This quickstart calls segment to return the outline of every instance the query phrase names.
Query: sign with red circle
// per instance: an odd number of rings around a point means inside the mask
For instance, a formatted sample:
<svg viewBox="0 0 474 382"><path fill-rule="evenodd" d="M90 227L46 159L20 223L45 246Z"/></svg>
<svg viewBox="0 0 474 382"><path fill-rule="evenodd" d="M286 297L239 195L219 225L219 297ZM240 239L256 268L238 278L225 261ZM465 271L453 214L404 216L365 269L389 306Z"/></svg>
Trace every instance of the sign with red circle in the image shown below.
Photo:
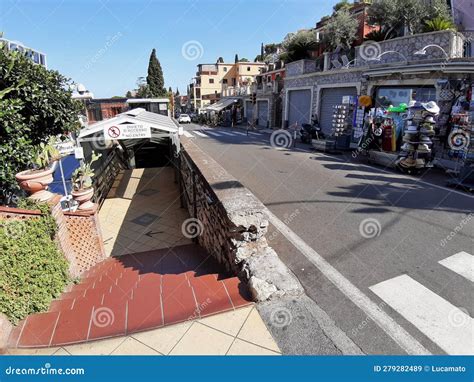
<svg viewBox="0 0 474 382"><path fill-rule="evenodd" d="M116 126L110 126L112 127L108 128L107 132L110 138L115 139L119 138L120 136L120 129Z"/></svg>

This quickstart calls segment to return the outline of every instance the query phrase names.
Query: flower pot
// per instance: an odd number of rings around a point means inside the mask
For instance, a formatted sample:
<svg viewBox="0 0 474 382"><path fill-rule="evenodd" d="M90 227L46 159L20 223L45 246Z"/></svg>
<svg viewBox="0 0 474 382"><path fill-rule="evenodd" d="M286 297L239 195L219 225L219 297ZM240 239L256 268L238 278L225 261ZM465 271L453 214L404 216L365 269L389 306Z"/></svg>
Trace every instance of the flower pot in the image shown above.
<svg viewBox="0 0 474 382"><path fill-rule="evenodd" d="M28 170L20 172L16 174L16 179L19 184L20 188L31 194L30 195L30 199L43 202L48 200L52 198L53 194L47 190L49 184L53 182L53 174L55 170L55 165L50 168L45 170Z"/></svg>
<svg viewBox="0 0 474 382"><path fill-rule="evenodd" d="M90 188L78 190L74 190L70 193L73 197L73 199L79 203L79 205L78 209L80 210L84 210L93 208L94 204L91 200L94 194L94 188Z"/></svg>

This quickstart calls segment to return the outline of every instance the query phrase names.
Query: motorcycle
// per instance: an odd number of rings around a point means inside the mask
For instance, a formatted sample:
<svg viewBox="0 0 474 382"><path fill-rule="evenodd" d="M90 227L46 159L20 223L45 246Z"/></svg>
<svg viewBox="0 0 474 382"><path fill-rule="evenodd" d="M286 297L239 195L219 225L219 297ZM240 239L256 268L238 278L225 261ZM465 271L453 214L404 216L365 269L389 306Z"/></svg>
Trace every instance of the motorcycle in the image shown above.
<svg viewBox="0 0 474 382"><path fill-rule="evenodd" d="M312 138L313 139L320 140L325 138L325 136L321 128L317 119L313 118L311 124L302 124L302 128L300 130L300 135L302 143L311 143Z"/></svg>

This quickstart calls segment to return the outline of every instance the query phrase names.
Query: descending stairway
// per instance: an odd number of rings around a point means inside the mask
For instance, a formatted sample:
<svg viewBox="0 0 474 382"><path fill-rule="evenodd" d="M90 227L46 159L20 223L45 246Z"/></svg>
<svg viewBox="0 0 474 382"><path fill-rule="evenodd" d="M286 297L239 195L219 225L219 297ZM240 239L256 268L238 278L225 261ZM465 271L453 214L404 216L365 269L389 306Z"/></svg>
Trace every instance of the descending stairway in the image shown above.
<svg viewBox="0 0 474 382"><path fill-rule="evenodd" d="M20 323L12 332L9 339L9 347L44 347L70 344L123 335L189 320L237 308L251 303L247 290L238 279L222 272L222 268L200 247L195 245L187 245L178 247L122 256L117 258L109 258L96 265L85 274L80 283L75 285L61 295L59 299L52 301L48 312L30 315Z"/></svg>

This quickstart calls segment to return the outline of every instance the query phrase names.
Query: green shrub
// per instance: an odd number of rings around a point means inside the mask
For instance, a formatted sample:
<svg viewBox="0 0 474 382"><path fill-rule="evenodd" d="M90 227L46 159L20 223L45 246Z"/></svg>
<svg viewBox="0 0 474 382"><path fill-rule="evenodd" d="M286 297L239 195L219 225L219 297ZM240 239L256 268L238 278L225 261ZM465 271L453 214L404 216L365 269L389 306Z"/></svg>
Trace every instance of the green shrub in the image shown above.
<svg viewBox="0 0 474 382"><path fill-rule="evenodd" d="M0 221L0 312L5 313L12 323L16 323L30 314L47 310L52 300L60 295L69 280L68 273L68 264L64 256L58 248L54 240L56 226L54 220L47 210L47 206L37 206L44 212L41 217L22 220L6 220Z"/></svg>
<svg viewBox="0 0 474 382"><path fill-rule="evenodd" d="M425 22L424 32L433 32L438 31L451 30L455 31L456 27L452 20L447 18L439 17L437 17L432 19Z"/></svg>

